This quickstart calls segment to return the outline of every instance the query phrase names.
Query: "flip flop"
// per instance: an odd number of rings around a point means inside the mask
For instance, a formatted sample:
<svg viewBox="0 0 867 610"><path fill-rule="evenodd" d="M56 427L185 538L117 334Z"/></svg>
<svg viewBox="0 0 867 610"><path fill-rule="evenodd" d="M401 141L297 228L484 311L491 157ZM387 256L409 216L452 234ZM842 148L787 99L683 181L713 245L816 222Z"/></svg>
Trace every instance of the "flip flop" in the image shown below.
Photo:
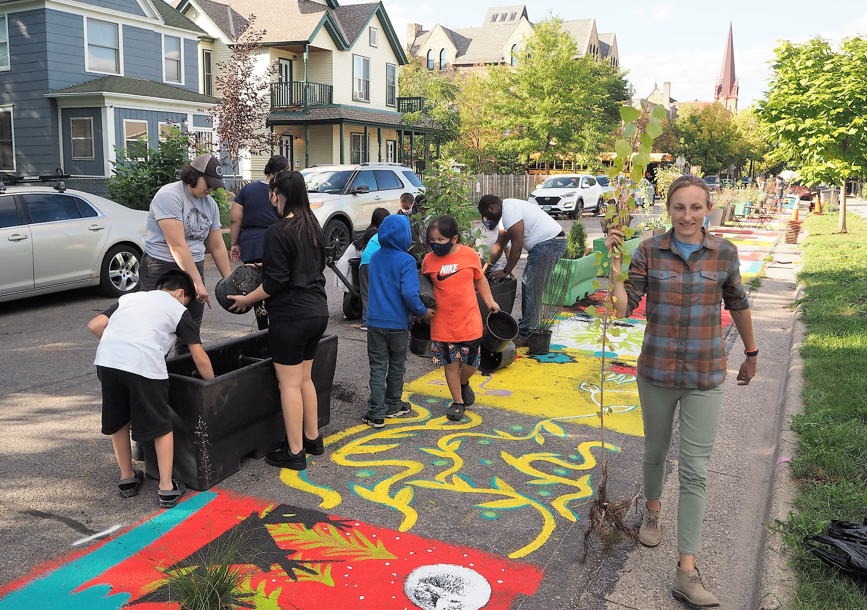
<svg viewBox="0 0 867 610"><path fill-rule="evenodd" d="M144 479L144 473L139 470L134 470L134 477L130 478L124 479L117 483L119 494L122 497L128 498L136 496Z"/></svg>
<svg viewBox="0 0 867 610"><path fill-rule="evenodd" d="M466 408L465 404L452 403L447 412L447 419L451 421L460 421L463 417L464 412Z"/></svg>
<svg viewBox="0 0 867 610"><path fill-rule="evenodd" d="M161 509L162 508L171 508L177 505L178 501L184 494L186 490L185 484L178 480L173 479L173 490L158 490L158 496Z"/></svg>

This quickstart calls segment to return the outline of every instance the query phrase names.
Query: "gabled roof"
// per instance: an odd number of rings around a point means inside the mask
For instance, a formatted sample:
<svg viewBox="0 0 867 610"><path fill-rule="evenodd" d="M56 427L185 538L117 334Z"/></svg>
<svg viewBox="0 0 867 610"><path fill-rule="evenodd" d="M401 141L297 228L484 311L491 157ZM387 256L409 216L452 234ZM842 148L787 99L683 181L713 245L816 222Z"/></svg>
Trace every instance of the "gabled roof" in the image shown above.
<svg viewBox="0 0 867 610"><path fill-rule="evenodd" d="M527 17L527 10L525 5L512 5L514 6L494 7L489 9L483 22L482 27L506 25L514 25L521 20L522 17Z"/></svg>
<svg viewBox="0 0 867 610"><path fill-rule="evenodd" d="M196 33L198 35L206 35L205 32L177 10L162 0L154 0L152 3L162 18L166 25Z"/></svg>
<svg viewBox="0 0 867 610"><path fill-rule="evenodd" d="M616 47L616 37L615 33L606 33L602 34L598 34L598 37L600 49L600 57L603 59L607 59L611 53L612 49Z"/></svg>
<svg viewBox="0 0 867 610"><path fill-rule="evenodd" d="M458 49L458 53L453 64L460 65L474 65L480 63L504 62L503 48L517 27L517 23L513 27L491 28L464 28L452 30L454 40Z"/></svg>
<svg viewBox="0 0 867 610"><path fill-rule="evenodd" d="M177 87L149 80L115 76L106 76L101 78L46 93L46 97L61 97L77 95L114 94L151 98L157 98L174 101L191 102L199 103L210 106L217 102L215 98Z"/></svg>
<svg viewBox="0 0 867 610"><path fill-rule="evenodd" d="M223 33L228 39L234 39L237 31L246 26L248 23L247 19L235 11L232 7L227 4L215 2L212 0L194 0L201 9L214 23ZM189 0L179 0L176 4L178 10L183 10L190 4Z"/></svg>
<svg viewBox="0 0 867 610"><path fill-rule="evenodd" d="M576 41L579 55L583 55L588 47L592 34L596 27L594 19L590 19L562 21L562 29L571 34Z"/></svg>

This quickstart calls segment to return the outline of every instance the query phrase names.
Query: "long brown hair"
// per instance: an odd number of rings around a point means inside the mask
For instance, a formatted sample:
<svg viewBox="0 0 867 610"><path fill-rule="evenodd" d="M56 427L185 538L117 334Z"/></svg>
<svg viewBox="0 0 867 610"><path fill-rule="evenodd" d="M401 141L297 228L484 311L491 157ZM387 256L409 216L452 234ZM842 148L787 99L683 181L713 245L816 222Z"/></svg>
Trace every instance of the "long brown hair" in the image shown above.
<svg viewBox="0 0 867 610"><path fill-rule="evenodd" d="M320 239L321 227L310 207L306 184L303 176L300 172L289 170L283 170L273 176L269 184L271 190L285 198L285 204L283 208L281 218L284 219L292 215L289 219L288 226L296 228L300 234L306 234L313 243L318 243Z"/></svg>

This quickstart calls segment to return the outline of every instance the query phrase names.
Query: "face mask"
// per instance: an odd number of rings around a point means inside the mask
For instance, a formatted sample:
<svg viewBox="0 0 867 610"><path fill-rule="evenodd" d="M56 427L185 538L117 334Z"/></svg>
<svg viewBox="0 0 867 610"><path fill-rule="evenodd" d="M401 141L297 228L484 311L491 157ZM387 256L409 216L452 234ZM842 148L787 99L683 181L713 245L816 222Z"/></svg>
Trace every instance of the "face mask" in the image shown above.
<svg viewBox="0 0 867 610"><path fill-rule="evenodd" d="M498 221L484 219L483 218L482 223L488 230L494 230L496 229L498 225Z"/></svg>
<svg viewBox="0 0 867 610"><path fill-rule="evenodd" d="M454 244L452 242L442 243L435 243L431 242L430 244L432 249L435 255L442 257L447 256L452 248Z"/></svg>

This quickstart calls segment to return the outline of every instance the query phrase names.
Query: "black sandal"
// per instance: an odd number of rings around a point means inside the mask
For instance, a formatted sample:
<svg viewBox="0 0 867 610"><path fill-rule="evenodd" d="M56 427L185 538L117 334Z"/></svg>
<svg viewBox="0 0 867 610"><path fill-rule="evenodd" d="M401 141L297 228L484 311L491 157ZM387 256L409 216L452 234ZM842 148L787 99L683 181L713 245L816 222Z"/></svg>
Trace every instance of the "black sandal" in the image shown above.
<svg viewBox="0 0 867 610"><path fill-rule="evenodd" d="M158 490L158 496L161 509L162 508L171 508L177 505L178 501L184 494L186 490L185 484L178 480L172 479L173 486L173 490Z"/></svg>
<svg viewBox="0 0 867 610"><path fill-rule="evenodd" d="M456 403L452 403L447 412L447 416L448 420L459 422L463 417L466 407L464 404Z"/></svg>
<svg viewBox="0 0 867 610"><path fill-rule="evenodd" d="M144 479L144 473L139 470L134 470L134 477L130 478L124 479L117 483L117 486L120 496L126 498L130 498L137 495Z"/></svg>

